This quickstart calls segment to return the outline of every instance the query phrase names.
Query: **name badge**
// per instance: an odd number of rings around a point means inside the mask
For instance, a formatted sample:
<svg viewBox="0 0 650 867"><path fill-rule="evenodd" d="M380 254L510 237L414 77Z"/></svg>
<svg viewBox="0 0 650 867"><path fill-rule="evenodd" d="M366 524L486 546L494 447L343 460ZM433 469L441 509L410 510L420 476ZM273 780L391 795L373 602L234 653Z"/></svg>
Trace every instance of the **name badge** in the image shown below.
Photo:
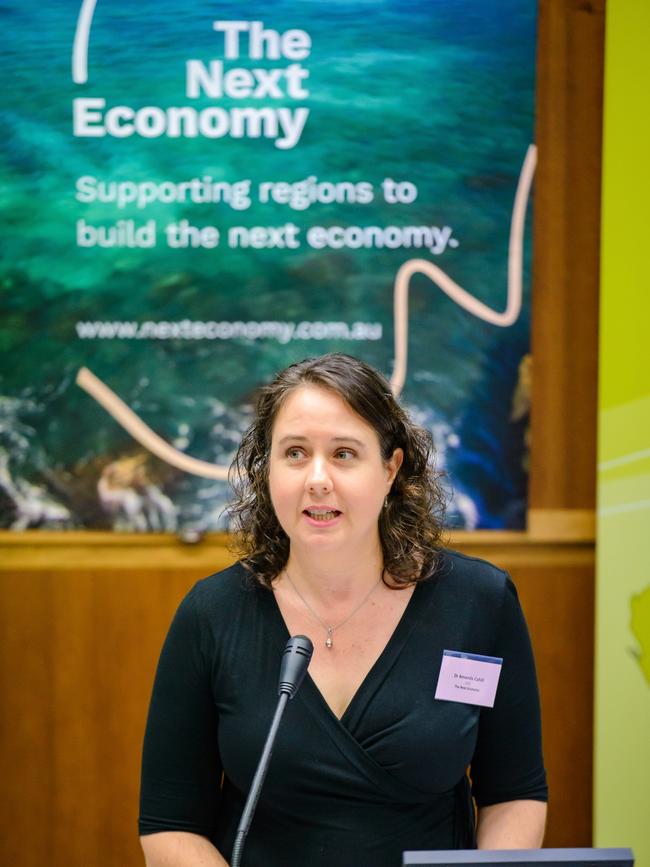
<svg viewBox="0 0 650 867"><path fill-rule="evenodd" d="M503 658L493 657L450 650L444 650L436 691L434 698L488 707L493 707L502 666Z"/></svg>

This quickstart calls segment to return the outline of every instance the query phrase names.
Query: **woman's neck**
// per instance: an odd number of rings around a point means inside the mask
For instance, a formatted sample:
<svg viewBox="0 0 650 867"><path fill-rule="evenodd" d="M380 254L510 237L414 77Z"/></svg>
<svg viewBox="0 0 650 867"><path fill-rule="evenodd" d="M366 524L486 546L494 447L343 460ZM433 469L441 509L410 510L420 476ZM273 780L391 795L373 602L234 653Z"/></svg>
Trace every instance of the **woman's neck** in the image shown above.
<svg viewBox="0 0 650 867"><path fill-rule="evenodd" d="M360 596L377 583L381 576L383 565L382 549L378 545L375 551L344 558L339 551L329 556L324 552L302 551L292 547L285 570L290 576L293 583L310 593L311 597L319 598L326 602L336 602Z"/></svg>

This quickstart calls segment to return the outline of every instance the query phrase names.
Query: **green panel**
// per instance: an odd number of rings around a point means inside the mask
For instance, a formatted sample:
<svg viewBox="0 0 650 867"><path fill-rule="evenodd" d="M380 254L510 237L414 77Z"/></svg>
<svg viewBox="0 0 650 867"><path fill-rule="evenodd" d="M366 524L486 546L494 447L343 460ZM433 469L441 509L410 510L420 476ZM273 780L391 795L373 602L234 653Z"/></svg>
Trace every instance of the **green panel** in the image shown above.
<svg viewBox="0 0 650 867"><path fill-rule="evenodd" d="M601 281L603 289L601 300L601 336L603 359L600 376L600 397L602 409L635 400L647 394L650 365L650 341L647 336L650 319L650 299L648 273L648 192L650 188L650 162L648 158L650 135L649 87L650 65L648 42L650 31L650 4L645 0L616 0L607 6L602 243Z"/></svg>
<svg viewBox="0 0 650 867"><path fill-rule="evenodd" d="M648 160L650 71L648 36L650 32L650 4L645 0L621 0L607 4L601 289L597 587L596 662L594 844L600 846L632 846L638 867L650 867L650 596L650 285L647 260L648 202L650 195L650 164Z"/></svg>

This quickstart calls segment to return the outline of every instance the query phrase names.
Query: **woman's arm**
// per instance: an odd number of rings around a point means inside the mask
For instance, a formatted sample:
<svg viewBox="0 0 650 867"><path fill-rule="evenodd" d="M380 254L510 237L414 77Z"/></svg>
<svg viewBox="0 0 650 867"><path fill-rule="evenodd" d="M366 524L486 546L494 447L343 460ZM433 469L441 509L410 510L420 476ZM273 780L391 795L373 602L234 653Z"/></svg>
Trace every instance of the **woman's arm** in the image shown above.
<svg viewBox="0 0 650 867"><path fill-rule="evenodd" d="M148 865L167 867L200 864L222 867L226 863L209 841L216 830L219 814L221 767L217 738L218 721L215 697L212 689L211 666L214 655L206 622L205 605L199 602L198 584L179 606L165 640L156 673L143 745L139 830Z"/></svg>
<svg viewBox="0 0 650 867"><path fill-rule="evenodd" d="M210 841L203 837L192 833L172 831L141 836L140 840L144 853L147 867L228 867L227 863Z"/></svg>
<svg viewBox="0 0 650 867"><path fill-rule="evenodd" d="M478 807L477 842L479 848L536 848L542 844L546 812L547 786L541 746L541 721L535 669L529 636L514 586L509 580L506 585L498 636L493 654L504 658L494 707L481 709L477 745L471 768L472 792Z"/></svg>
<svg viewBox="0 0 650 867"><path fill-rule="evenodd" d="M542 845L545 826L547 806L545 802L533 800L515 800L482 807L478 809L477 844L479 849L505 849L538 848Z"/></svg>

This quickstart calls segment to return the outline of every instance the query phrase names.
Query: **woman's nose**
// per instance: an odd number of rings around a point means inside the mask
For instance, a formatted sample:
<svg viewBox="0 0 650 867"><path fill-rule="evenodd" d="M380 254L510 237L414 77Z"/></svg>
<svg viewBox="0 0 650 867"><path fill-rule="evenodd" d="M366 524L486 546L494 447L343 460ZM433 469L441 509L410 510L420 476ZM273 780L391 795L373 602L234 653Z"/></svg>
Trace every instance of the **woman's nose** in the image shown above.
<svg viewBox="0 0 650 867"><path fill-rule="evenodd" d="M332 482L329 474L327 470L326 462L320 459L316 458L310 463L306 481L306 488L311 493L329 493L332 489Z"/></svg>

